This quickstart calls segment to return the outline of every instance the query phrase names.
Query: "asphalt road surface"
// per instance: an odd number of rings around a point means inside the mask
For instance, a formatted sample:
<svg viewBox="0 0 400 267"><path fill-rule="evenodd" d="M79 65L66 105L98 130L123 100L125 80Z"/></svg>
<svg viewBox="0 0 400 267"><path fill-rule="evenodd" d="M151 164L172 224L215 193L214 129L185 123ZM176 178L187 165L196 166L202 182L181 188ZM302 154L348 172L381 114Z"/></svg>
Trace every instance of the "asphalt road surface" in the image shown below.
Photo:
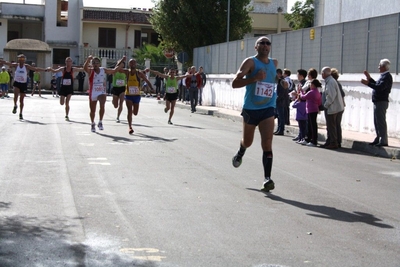
<svg viewBox="0 0 400 267"><path fill-rule="evenodd" d="M115 122L116 112L108 98L103 131L91 132L87 96L73 96L71 101L70 122L64 121L64 108L50 95L26 97L23 121L11 112L13 105L11 99L0 99L0 159L0 266L186 266L190 267L255 266L400 266L400 165L399 161L375 157L344 149L333 151L296 145L289 136L274 138L274 162L272 176L276 185L275 190L267 194L260 191L263 179L262 156L259 133L256 133L254 143L247 151L240 169L232 168L231 159L238 148L242 130L241 122L215 117L178 108L170 126L162 105L154 99L142 98L139 114L134 119L134 135L128 135L125 106L120 124Z"/></svg>

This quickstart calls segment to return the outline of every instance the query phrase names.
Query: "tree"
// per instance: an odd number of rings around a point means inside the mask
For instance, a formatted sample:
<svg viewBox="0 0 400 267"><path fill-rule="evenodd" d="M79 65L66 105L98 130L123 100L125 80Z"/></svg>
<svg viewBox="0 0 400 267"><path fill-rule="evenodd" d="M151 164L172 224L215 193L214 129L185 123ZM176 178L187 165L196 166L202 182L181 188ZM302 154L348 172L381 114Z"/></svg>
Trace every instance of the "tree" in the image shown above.
<svg viewBox="0 0 400 267"><path fill-rule="evenodd" d="M167 62L167 58L165 57L163 53L164 47L162 43L161 43L157 46L152 45L154 44L144 44L141 48L133 50L134 54L134 57L139 65L144 65L145 60L146 58L151 60L151 62L158 63L165 63Z"/></svg>
<svg viewBox="0 0 400 267"><path fill-rule="evenodd" d="M203 0L199 1L185 0L161 0L157 2L150 20L155 30L161 35L166 47L172 48L176 51L186 51L191 59L193 55L193 49L196 47L205 46L218 43L226 42L227 18L227 12L228 0ZM248 7L250 0L230 0L230 9L229 40L235 40L242 39L245 34L251 31L251 19L248 13L251 7Z"/></svg>
<svg viewBox="0 0 400 267"><path fill-rule="evenodd" d="M297 30L299 29L312 27L314 24L314 0L307 0L303 3L300 1L296 1L294 5L291 9L292 13L284 14L285 19L288 21L289 25L293 30Z"/></svg>

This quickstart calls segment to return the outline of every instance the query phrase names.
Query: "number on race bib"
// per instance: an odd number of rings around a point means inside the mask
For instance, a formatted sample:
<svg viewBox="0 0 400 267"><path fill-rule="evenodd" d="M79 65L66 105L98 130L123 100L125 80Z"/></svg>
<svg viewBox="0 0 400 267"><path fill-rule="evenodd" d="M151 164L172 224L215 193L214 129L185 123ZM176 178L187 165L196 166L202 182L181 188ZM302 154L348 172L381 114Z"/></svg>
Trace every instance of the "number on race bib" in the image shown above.
<svg viewBox="0 0 400 267"><path fill-rule="evenodd" d="M63 85L69 86L70 84L71 86L71 79L63 79Z"/></svg>
<svg viewBox="0 0 400 267"><path fill-rule="evenodd" d="M168 87L167 90L168 93L175 93L176 92L176 88L174 87Z"/></svg>
<svg viewBox="0 0 400 267"><path fill-rule="evenodd" d="M274 85L273 83L261 82L257 82L256 86L255 95L260 97L271 98L272 98L274 91Z"/></svg>
<svg viewBox="0 0 400 267"><path fill-rule="evenodd" d="M93 85L94 91L99 92L100 92L104 91L104 87L102 83L97 83Z"/></svg>
<svg viewBox="0 0 400 267"><path fill-rule="evenodd" d="M125 84L125 80L121 79L117 79L116 81L116 85L119 87L126 85Z"/></svg>
<svg viewBox="0 0 400 267"><path fill-rule="evenodd" d="M132 95L139 95L140 93L140 91L138 87L136 86L129 86L129 94Z"/></svg>

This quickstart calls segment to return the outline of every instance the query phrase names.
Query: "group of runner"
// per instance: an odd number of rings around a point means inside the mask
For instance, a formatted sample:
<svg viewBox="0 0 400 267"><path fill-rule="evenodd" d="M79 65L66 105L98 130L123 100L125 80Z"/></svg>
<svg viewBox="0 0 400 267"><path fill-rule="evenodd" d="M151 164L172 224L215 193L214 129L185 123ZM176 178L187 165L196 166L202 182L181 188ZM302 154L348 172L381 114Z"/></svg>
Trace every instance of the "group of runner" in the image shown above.
<svg viewBox="0 0 400 267"><path fill-rule="evenodd" d="M144 72L136 69L137 63L135 59L130 59L128 63L128 69L125 68L126 57L121 58L113 69L111 68L100 67L102 61L97 57L89 56L82 67L72 67L73 62L71 58L67 57L65 61L65 66L54 69L50 67L46 68L42 68L32 65L27 64L25 55L21 54L17 56L17 62L8 62L0 59L0 64L15 68L15 76L13 85L14 91L14 105L12 113L16 114L18 107L17 103L19 99L19 118L23 120L24 99L27 91L28 73L31 70L35 72L43 72L62 73L61 85L59 93L60 97L60 105L65 105L65 120L69 122L70 102L71 97L73 94L73 85L74 73L85 71L88 75L89 79L89 98L91 129L92 133L96 131L95 115L98 101L100 106L99 113L99 119L97 126L100 131L104 129L102 121L105 113L107 73L113 75L112 90L113 97L112 102L117 111L116 123L120 123L120 116L123 109L123 102L125 101L127 109L128 132L131 134L135 133L132 127L132 114L136 116L139 110L139 105L141 98L141 81L145 82L153 89ZM164 111L169 112L168 124L173 124L171 120L174 113L174 109L178 95L178 81L192 75L175 76L175 69L170 69L168 74L164 74L154 70L146 69L145 72L151 72L165 79L166 85L166 92L165 97L166 105Z"/></svg>

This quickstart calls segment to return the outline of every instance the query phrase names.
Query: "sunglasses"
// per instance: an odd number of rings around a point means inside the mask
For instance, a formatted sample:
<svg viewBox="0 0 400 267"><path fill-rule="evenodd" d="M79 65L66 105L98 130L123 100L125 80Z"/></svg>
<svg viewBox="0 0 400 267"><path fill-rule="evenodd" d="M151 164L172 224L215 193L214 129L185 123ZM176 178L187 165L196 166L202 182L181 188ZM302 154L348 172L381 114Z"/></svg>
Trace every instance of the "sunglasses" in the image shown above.
<svg viewBox="0 0 400 267"><path fill-rule="evenodd" d="M257 44L266 45L270 46L271 44L271 42L267 41L264 41L260 42Z"/></svg>

